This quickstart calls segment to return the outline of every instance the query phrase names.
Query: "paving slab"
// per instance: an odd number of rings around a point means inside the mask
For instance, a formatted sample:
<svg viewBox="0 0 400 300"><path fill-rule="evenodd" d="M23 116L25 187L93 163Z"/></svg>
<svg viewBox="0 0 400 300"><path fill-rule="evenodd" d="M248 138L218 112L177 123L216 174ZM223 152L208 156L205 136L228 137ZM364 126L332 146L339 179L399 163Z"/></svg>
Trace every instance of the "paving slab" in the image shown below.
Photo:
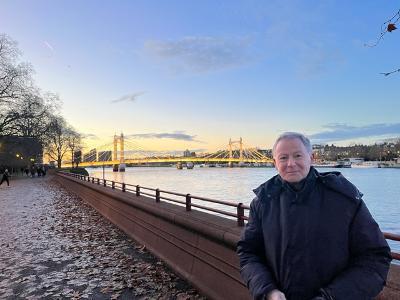
<svg viewBox="0 0 400 300"><path fill-rule="evenodd" d="M132 240L79 198L65 191L50 175L42 178L12 178L9 188L3 184L0 189L0 299L181 299L205 299L185 281L180 278L162 262L148 252L145 247Z"/></svg>

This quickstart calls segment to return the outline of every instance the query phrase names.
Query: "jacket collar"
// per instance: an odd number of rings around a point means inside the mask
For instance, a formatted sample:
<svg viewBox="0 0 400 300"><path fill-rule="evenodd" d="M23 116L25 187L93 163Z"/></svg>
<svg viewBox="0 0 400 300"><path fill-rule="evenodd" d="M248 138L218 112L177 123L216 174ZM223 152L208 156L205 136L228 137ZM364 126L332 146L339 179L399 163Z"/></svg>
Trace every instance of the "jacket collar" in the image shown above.
<svg viewBox="0 0 400 300"><path fill-rule="evenodd" d="M254 190L253 191L259 199L266 198L274 198L279 196L282 190L287 189L293 192L297 192L285 181L282 178L279 174L277 174ZM309 172L305 180L306 181L304 186L298 193L304 194L308 192L315 182L318 177L318 173L314 167L311 167Z"/></svg>
<svg viewBox="0 0 400 300"><path fill-rule="evenodd" d="M309 173L306 178L307 182L309 180L300 192L305 194L310 191L311 187L313 187L316 182L319 181L325 186L348 197L355 199L360 199L363 195L360 191L339 172L336 171L332 172L324 172L320 173L312 166ZM285 187L286 182L278 175L276 175L255 189L253 191L259 199L268 198L274 198L279 196L281 192Z"/></svg>

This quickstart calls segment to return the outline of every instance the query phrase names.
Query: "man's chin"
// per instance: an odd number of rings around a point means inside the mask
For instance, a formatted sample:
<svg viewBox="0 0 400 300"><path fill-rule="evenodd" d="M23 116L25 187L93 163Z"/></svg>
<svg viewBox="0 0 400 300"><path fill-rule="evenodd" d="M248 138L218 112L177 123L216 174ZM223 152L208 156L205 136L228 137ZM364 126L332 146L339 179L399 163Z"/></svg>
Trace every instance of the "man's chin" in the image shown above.
<svg viewBox="0 0 400 300"><path fill-rule="evenodd" d="M300 182L303 178L298 174L292 174L285 176L284 180L290 183L296 183Z"/></svg>

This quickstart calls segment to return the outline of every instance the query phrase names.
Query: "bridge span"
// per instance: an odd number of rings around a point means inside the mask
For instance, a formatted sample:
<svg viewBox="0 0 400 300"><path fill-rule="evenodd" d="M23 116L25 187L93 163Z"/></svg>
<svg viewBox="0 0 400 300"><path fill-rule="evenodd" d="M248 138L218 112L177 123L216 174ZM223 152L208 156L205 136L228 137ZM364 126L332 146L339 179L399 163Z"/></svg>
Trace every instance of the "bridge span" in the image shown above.
<svg viewBox="0 0 400 300"><path fill-rule="evenodd" d="M195 156L176 156L166 153L156 153L141 148L140 145L125 138L122 132L120 136L115 135L112 144L103 145L100 149L95 148L86 153L81 154L82 159L78 162L81 167L101 166L113 166L115 170L124 171L126 164L136 165L145 164L180 163L217 163L233 165L234 164L244 164L248 163L259 164L272 164L273 160L262 150L252 147L246 147L241 137L237 142L230 139L226 149L218 151L214 153L203 154ZM74 159L63 162L63 166L70 166L74 163Z"/></svg>

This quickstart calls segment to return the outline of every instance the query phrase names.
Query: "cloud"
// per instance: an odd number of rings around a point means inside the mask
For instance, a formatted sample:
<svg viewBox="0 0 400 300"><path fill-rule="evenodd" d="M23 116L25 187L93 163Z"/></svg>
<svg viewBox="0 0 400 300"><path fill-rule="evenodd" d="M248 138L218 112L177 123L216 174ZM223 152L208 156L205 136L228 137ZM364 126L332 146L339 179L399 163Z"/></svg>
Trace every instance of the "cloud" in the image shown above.
<svg viewBox="0 0 400 300"><path fill-rule="evenodd" d="M134 93L126 95L123 96L117 99L111 101L111 103L115 103L127 101L125 102L132 102L136 101L138 97L146 93L142 91L140 92Z"/></svg>
<svg viewBox="0 0 400 300"><path fill-rule="evenodd" d="M144 150L126 150L125 153L126 156L129 157L129 155L137 155L144 156L148 155L153 156L159 156L159 157L172 155L173 156L182 156L183 152L187 150L185 149L166 150L160 151L162 150L155 150L148 149ZM203 148L199 148L197 149L189 149L190 152L195 152L196 154L203 153L207 151L208 150Z"/></svg>
<svg viewBox="0 0 400 300"><path fill-rule="evenodd" d="M250 53L251 42L249 38L233 38L211 37L203 36L201 37L185 37L179 40L167 41L160 41L152 40L145 42L144 48L145 52L170 64L174 67L180 69L197 72L204 72L220 70L239 66L247 63L252 60Z"/></svg>
<svg viewBox="0 0 400 300"><path fill-rule="evenodd" d="M87 139L91 139L98 140L99 138L97 135L93 134L86 134L82 133L81 136L82 134L82 138Z"/></svg>
<svg viewBox="0 0 400 300"><path fill-rule="evenodd" d="M313 134L309 136L314 143L320 143L337 141L341 141L350 139L365 138L377 136L392 135L400 135L400 123L396 123L388 124L384 123L376 124L372 124L358 127L345 124L330 124L323 126L329 130Z"/></svg>
<svg viewBox="0 0 400 300"><path fill-rule="evenodd" d="M54 49L52 45L48 42L47 41L43 41L43 44L52 52L54 52Z"/></svg>
<svg viewBox="0 0 400 300"><path fill-rule="evenodd" d="M196 135L189 135L185 133L183 132L185 131L176 131L172 133L155 133L137 134L133 134L127 135L128 138L149 139L170 139L188 141L195 142L200 142L196 140L195 139Z"/></svg>

